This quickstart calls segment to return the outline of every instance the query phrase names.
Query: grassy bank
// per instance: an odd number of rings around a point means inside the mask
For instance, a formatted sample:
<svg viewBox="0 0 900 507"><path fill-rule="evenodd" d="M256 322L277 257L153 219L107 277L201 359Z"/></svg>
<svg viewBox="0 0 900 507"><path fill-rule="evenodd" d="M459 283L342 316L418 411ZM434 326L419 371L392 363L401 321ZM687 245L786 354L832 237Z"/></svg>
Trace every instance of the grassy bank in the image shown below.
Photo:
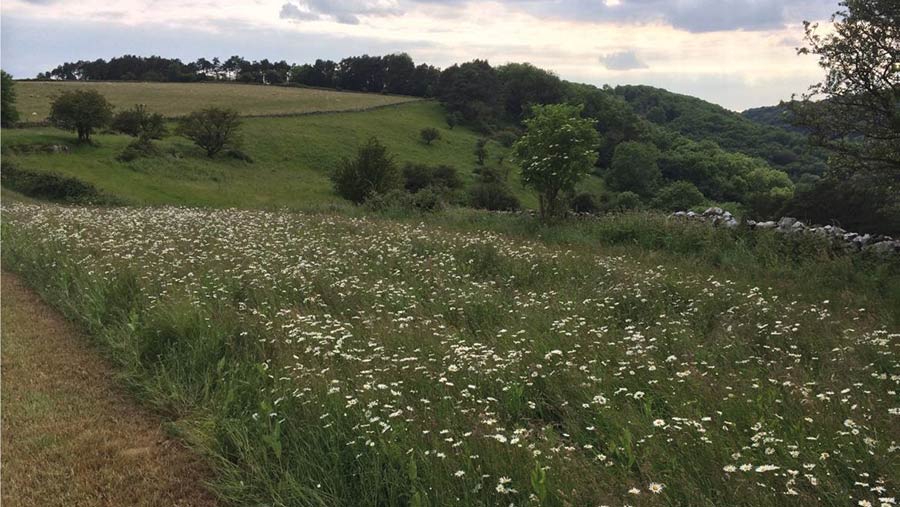
<svg viewBox="0 0 900 507"><path fill-rule="evenodd" d="M50 128L6 130L2 140L4 158L30 171L47 171L82 180L93 185L102 192L133 204L150 205L163 204L218 207L303 209L342 201L332 191L328 176L343 157L352 157L357 147L371 136L376 136L386 145L401 165L407 162L450 165L456 167L466 182L472 182L476 160L474 149L479 135L463 127L448 129L442 108L435 102L418 102L373 111L279 118L247 118L242 128L243 150L253 159L253 163L221 157L211 160L185 139L170 137L158 143L163 155L124 163L115 159L132 139L126 136L105 134L96 136L97 146L76 145L72 134ZM521 186L516 170L509 161L508 150L494 141L488 144L489 164L496 165L497 157L503 156L513 189L525 205L535 206L535 196ZM442 138L429 146L422 142L418 134L423 127L439 128ZM69 152L52 153L40 148L55 145L68 146ZM585 188L599 188L599 178L590 177Z"/></svg>
<svg viewBox="0 0 900 507"><path fill-rule="evenodd" d="M3 261L103 341L147 400L181 420L185 432L214 457L220 493L238 503L286 505L844 505L897 495L898 475L896 408L898 333L890 299L869 288L864 271L875 264L849 264L861 286L829 289L797 294L790 287L753 283L752 272L772 280L776 265L750 264L736 278L706 257L699 250L741 251L741 240L688 228L684 236L659 237L660 221L638 228L638 216L618 217L619 223L577 224L549 230L514 219L463 214L399 221L331 215L183 209L100 209L18 205L4 211ZM670 241L668 255L641 247L642 242ZM870 306L858 307L855 293L868 294ZM871 276L893 284L887 272ZM607 241L581 239L588 232Z"/></svg>
<svg viewBox="0 0 900 507"><path fill-rule="evenodd" d="M79 89L96 90L102 94L118 109L126 109L138 104L145 104L149 110L160 113L167 117L183 116L202 107L226 107L236 109L243 116L299 114L319 112L357 110L417 100L409 97L303 88L224 83L107 82L20 81L16 82L17 106L23 122L43 121L48 117L52 100L64 91Z"/></svg>

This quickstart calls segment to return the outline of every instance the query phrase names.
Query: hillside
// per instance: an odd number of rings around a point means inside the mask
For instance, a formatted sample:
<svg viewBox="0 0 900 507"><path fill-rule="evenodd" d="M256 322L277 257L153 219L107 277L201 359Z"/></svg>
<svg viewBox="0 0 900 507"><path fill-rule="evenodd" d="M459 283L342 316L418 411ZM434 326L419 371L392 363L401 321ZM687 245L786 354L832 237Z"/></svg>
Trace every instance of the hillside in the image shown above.
<svg viewBox="0 0 900 507"><path fill-rule="evenodd" d="M694 97L687 96L648 86L629 86L616 86L615 93L625 99L638 114L655 123L697 141L710 140L727 150L765 159L773 168L785 171L795 179L804 173L822 174L825 170L826 158L825 152L809 145L805 136L800 133L783 128L779 125L755 121L719 106Z"/></svg>
<svg viewBox="0 0 900 507"><path fill-rule="evenodd" d="M166 204L253 208L282 206L301 209L343 201L333 193L328 176L342 158L353 156L357 145L374 135L387 146L401 165L407 162L450 165L457 168L466 183L470 181L476 164L474 149L479 136L465 127L447 128L442 107L435 102L423 101L369 111L284 117L245 119L241 130L243 150L255 161L251 163L220 157L211 161L186 139L170 136L158 142L164 155L125 163L115 159L132 139L124 135L104 134L96 135L97 146L76 145L74 135L48 127L7 130L2 139L4 158L24 169L55 172L91 183L101 190L134 204L147 205ZM535 197L522 187L517 176L509 177L513 189L526 206L535 206ZM428 125L439 129L442 137L431 145L425 145L419 138L419 131ZM488 144L488 164L495 165L498 157L509 151L494 141ZM42 147L67 146L69 153L47 153ZM599 188L600 180L592 177L584 185L589 188ZM202 91L219 89L222 85L193 85ZM248 85L233 85L243 90L262 88ZM502 164L514 174L515 169L508 160ZM208 104L206 95L197 104ZM123 85L122 88L143 86L139 84ZM301 90L283 89L293 93ZM362 94L347 94L356 98Z"/></svg>
<svg viewBox="0 0 900 507"><path fill-rule="evenodd" d="M182 116L201 107L228 107L236 109L244 116L283 115L335 111L351 111L417 100L412 97L345 92L309 88L253 85L229 83L107 82L73 81L20 81L16 83L17 106L23 121L42 121L49 115L51 99L64 91L75 89L94 89L100 92L117 108L128 108L138 104L145 104L149 110L160 113L167 117Z"/></svg>
<svg viewBox="0 0 900 507"><path fill-rule="evenodd" d="M743 117L759 124L765 125L803 134L808 131L804 128L793 125L790 120L791 113L785 104L759 107L745 110L740 113Z"/></svg>

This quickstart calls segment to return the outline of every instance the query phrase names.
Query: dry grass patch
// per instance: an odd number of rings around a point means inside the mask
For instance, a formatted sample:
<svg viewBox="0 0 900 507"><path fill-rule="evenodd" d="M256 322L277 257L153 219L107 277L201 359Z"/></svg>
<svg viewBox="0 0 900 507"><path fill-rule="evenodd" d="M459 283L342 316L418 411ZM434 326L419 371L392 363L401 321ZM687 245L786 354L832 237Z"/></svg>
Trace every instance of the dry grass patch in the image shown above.
<svg viewBox="0 0 900 507"><path fill-rule="evenodd" d="M209 506L217 503L201 485L208 473L192 454L162 432L159 419L135 406L111 381L113 372L62 317L47 306L14 275L2 273L2 448L2 503L6 506Z"/></svg>

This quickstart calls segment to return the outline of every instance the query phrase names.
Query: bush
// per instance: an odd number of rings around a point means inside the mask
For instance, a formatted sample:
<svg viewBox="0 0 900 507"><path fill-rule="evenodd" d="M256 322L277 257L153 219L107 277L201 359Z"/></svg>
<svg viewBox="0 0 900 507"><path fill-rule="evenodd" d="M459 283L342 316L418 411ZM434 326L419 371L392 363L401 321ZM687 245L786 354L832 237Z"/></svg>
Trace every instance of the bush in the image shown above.
<svg viewBox="0 0 900 507"><path fill-rule="evenodd" d="M600 209L596 198L593 194L586 192L582 192L578 194L571 200L570 205L571 210L577 213L597 213Z"/></svg>
<svg viewBox="0 0 900 507"><path fill-rule="evenodd" d="M509 129L505 129L498 132L494 135L494 140L504 147L509 148L513 146L519 136L515 130Z"/></svg>
<svg viewBox="0 0 900 507"><path fill-rule="evenodd" d="M461 113L457 111L448 114L446 118L446 122L448 126L451 130L457 125L461 124L464 120L464 119Z"/></svg>
<svg viewBox="0 0 900 507"><path fill-rule="evenodd" d="M140 137L148 139L160 139L165 135L166 131L163 115L156 113L148 113L144 105L138 104L131 109L119 112L114 116L111 124L111 128L116 131L134 137Z"/></svg>
<svg viewBox="0 0 900 507"><path fill-rule="evenodd" d="M429 187L434 187L452 190L462 188L462 182L455 167L446 165L430 166L423 164L411 163L407 163L403 169L404 188L409 192L414 193Z"/></svg>
<svg viewBox="0 0 900 507"><path fill-rule="evenodd" d="M644 196L648 196L653 194L661 177L661 172L658 166L659 151L654 145L640 142L623 142L616 146L610 168L606 175L606 182L610 188L620 191L628 191Z"/></svg>
<svg viewBox="0 0 900 507"><path fill-rule="evenodd" d="M362 203L374 195L385 194L401 187L401 176L392 156L388 153L387 148L373 136L362 146L358 150L356 157L352 159L345 158L331 175L331 179L336 193L342 197L358 204Z"/></svg>
<svg viewBox="0 0 900 507"><path fill-rule="evenodd" d="M661 188L652 202L652 207L667 211L681 211L688 210L695 206L703 204L706 200L705 196L692 183L685 181L677 181Z"/></svg>
<svg viewBox="0 0 900 507"><path fill-rule="evenodd" d="M108 125L112 117L113 106L106 100L104 96L95 90L73 90L64 92L52 102L49 120L56 127L65 130L76 131L80 142L89 142L91 136L94 131Z"/></svg>
<svg viewBox="0 0 900 507"><path fill-rule="evenodd" d="M139 158L155 156L159 154L159 151L148 138L139 138L128 144L121 154L116 157L118 161L129 162Z"/></svg>
<svg viewBox="0 0 900 507"><path fill-rule="evenodd" d="M369 211L381 212L390 211L400 211L404 212L415 211L422 211L429 212L443 210L447 205L447 194L439 189L428 187L414 194L395 189L383 194L374 194L364 201L364 207Z"/></svg>
<svg viewBox="0 0 900 507"><path fill-rule="evenodd" d="M476 146L474 152L477 162L479 166L484 165L485 160L488 154L486 147L488 139L481 138L476 142Z"/></svg>
<svg viewBox="0 0 900 507"><path fill-rule="evenodd" d="M77 179L48 172L40 172L21 169L11 163L4 161L0 175L0 180L3 186L29 197L56 202L75 204L119 204L118 200L100 192L97 188L90 184Z"/></svg>
<svg viewBox="0 0 900 507"><path fill-rule="evenodd" d="M440 139L441 136L439 131L436 128L430 127L424 128L420 131L420 136L423 141L429 146L433 141Z"/></svg>
<svg viewBox="0 0 900 507"><path fill-rule="evenodd" d="M516 211L521 209L521 205L517 197L513 194L511 190L505 183L498 181L481 181L472 186L470 190L470 204L472 207L496 211Z"/></svg>
<svg viewBox="0 0 900 507"><path fill-rule="evenodd" d="M15 84L11 75L4 71L0 70L0 98L0 126L5 127L12 127L19 119L19 114L15 106L16 99Z"/></svg>
<svg viewBox="0 0 900 507"><path fill-rule="evenodd" d="M197 145L205 150L208 157L212 157L227 147L235 147L238 143L237 131L241 123L236 110L215 108L208 108L193 113L180 120L177 130L178 134L191 140Z"/></svg>
<svg viewBox="0 0 900 507"><path fill-rule="evenodd" d="M605 194L601 208L604 211L615 211L634 210L641 209L643 206L640 196L633 192L628 191L624 192Z"/></svg>

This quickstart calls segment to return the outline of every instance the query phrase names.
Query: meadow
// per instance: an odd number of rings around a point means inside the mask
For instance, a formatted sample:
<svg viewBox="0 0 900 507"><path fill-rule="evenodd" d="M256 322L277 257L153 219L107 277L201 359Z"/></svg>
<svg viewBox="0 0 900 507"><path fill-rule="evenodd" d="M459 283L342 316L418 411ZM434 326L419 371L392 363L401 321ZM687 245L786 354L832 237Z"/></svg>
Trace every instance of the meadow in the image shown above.
<svg viewBox="0 0 900 507"><path fill-rule="evenodd" d="M475 146L480 135L465 127L448 128L441 105L432 101L418 101L375 110L273 118L246 118L241 129L242 149L253 159L253 163L222 157L209 159L186 139L170 136L158 142L162 155L121 163L116 158L133 138L110 133L95 135L95 145L78 145L73 134L50 127L6 130L2 139L4 157L25 170L53 172L85 181L129 204L142 205L183 205L220 207L305 209L342 202L332 189L328 176L342 158L355 156L355 149L373 135L386 145L400 166L407 162L451 165L458 170L464 182L471 183L476 165ZM522 186L508 149L494 140L487 145L489 167L502 167L510 173L509 182L514 192L526 207L536 207L536 197ZM434 127L440 131L441 138L427 146L418 135L423 127ZM587 189L602 189L600 178L590 177L581 185ZM68 146L69 152L50 153L38 147L55 145ZM246 88L257 88L247 85L229 85Z"/></svg>
<svg viewBox="0 0 900 507"><path fill-rule="evenodd" d="M412 97L334 91L322 89L226 83L112 82L17 81L17 107L24 122L38 122L46 120L49 114L51 101L62 92L77 89L97 90L117 109L126 109L138 104L145 104L150 111L157 112L167 117L183 116L200 107L224 107L236 109L242 116L258 116L302 114L324 112L359 110L417 100Z"/></svg>
<svg viewBox="0 0 900 507"><path fill-rule="evenodd" d="M900 425L896 266L821 254L823 270L836 264L851 272L846 283L823 284L817 291L777 274L793 268L775 244L753 251L778 259L741 268L724 258L706 259L700 251L739 252L737 233L684 224L684 235L655 221L640 235L636 223L657 220L647 215L615 215L595 224L548 230L528 228L520 218L473 214L389 219L332 214L184 208L97 208L15 203L4 208L3 265L23 275L44 297L86 328L115 361L138 394L177 422L174 427L214 464L221 497L239 504L320 506L449 505L640 506L893 505L900 485Z"/></svg>

